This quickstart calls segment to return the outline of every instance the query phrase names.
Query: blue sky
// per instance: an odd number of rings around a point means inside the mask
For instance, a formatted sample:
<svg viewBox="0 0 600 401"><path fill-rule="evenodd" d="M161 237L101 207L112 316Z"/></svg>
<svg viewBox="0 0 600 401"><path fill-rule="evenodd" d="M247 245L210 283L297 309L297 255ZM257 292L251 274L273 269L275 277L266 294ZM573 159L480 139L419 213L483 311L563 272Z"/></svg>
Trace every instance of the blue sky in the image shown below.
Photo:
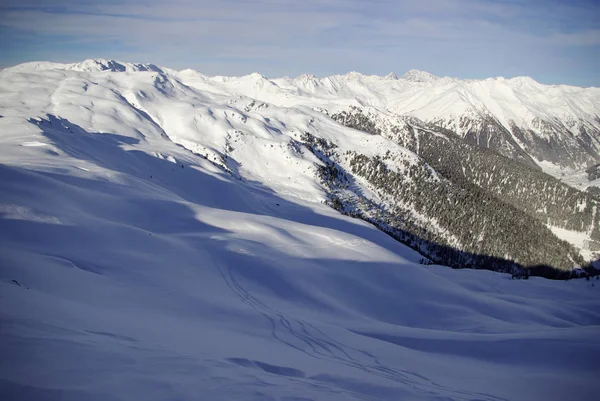
<svg viewBox="0 0 600 401"><path fill-rule="evenodd" d="M0 3L0 67L36 60L71 62L100 57L135 62L149 62L177 69L192 68L210 75L242 75L256 71L270 77L308 73L323 76L355 70L367 74L384 75L392 71L401 74L412 68L428 71L437 75L470 78L528 75L543 83L561 83L586 86L600 86L600 1L594 0L478 0L254 0L174 0L162 2L154 0L106 0L98 2L83 0L5 0Z"/></svg>

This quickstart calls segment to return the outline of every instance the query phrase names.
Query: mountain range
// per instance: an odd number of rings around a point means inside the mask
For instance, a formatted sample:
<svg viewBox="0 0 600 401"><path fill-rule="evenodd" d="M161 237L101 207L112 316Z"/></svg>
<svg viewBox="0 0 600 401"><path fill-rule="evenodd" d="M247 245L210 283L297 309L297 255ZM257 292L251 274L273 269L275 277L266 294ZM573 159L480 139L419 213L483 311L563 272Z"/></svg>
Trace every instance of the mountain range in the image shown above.
<svg viewBox="0 0 600 401"><path fill-rule="evenodd" d="M295 78L268 79L256 73L240 77L209 77L193 70L176 71L149 64L136 64L98 59L73 64L27 63L0 72L5 96L4 124L26 124L52 136L76 126L83 132L120 133L150 142L151 138L165 138L207 159L240 180L255 182L279 193L328 204L342 212L367 221L423 254L425 261L460 267L472 267L564 277L575 267L588 266L600 249L596 194L569 180L599 163L600 89L542 85L527 77L489 79L481 81L440 78L415 69L398 78L394 73L381 77L353 73L322 78L306 75Z"/></svg>

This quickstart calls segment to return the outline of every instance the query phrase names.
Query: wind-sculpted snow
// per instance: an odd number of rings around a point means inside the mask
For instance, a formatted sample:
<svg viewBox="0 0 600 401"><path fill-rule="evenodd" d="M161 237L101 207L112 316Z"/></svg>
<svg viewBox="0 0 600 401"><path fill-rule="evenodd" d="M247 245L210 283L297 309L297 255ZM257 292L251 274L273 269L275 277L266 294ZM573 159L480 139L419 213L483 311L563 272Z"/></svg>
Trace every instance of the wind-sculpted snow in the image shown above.
<svg viewBox="0 0 600 401"><path fill-rule="evenodd" d="M331 153L360 149L364 157L384 160L395 173L424 168L440 180L418 155L390 139L342 126L319 111L303 106L287 107L215 90L193 88L167 69L140 68L98 61L104 68L45 67L8 69L0 73L0 350L0 398L14 400L163 400L167 399L304 400L595 400L599 368L600 286L597 281L511 280L509 275L479 270L459 270L417 263L424 257L366 222L339 213L327 205L331 189L317 178ZM359 177L350 177L347 188L375 202L379 194ZM309 146L308 137L326 147Z"/></svg>

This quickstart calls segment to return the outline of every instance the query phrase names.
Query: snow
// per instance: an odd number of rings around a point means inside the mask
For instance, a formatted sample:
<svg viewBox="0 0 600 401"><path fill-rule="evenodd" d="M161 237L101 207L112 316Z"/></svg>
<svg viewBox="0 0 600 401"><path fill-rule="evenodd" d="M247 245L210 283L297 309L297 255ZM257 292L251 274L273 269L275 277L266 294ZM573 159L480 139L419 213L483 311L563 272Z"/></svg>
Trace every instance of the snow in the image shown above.
<svg viewBox="0 0 600 401"><path fill-rule="evenodd" d="M563 178L567 175L574 173L574 169L564 168L547 160L541 161L536 159L536 163L541 167L543 172L550 175L558 178L559 177Z"/></svg>
<svg viewBox="0 0 600 401"><path fill-rule="evenodd" d="M566 241L578 248L585 259L591 261L596 261L598 258L598 251L594 252L591 250L589 245L591 241L589 233L576 231L553 226L547 226L557 237Z"/></svg>
<svg viewBox="0 0 600 401"><path fill-rule="evenodd" d="M33 147L46 146L49 144L37 141L32 141L30 142L24 142L20 145L22 146L29 147Z"/></svg>
<svg viewBox="0 0 600 401"><path fill-rule="evenodd" d="M272 103L283 105L302 104L306 105L327 104L331 107L350 103L357 100L360 104L392 110L399 114L408 114L427 121L457 118L469 110L476 110L482 113L491 113L500 120L507 131L511 130L511 121L524 128L532 127L535 119L566 121L579 118L588 120L597 127L595 116L599 114L600 88L586 88L540 84L528 77L518 77L510 79L496 78L481 80L461 80L450 78L439 78L427 72L411 70L398 80L391 74L385 77L366 76L356 72L322 78L304 75L294 79L284 78L270 80L274 84L260 90L246 83L247 77L224 80L202 77L202 82L210 81L215 87L226 88L229 93L238 93ZM181 78L193 87L199 83L190 72L186 71ZM440 103L449 106L445 110L440 108ZM268 80L261 76L262 82Z"/></svg>
<svg viewBox="0 0 600 401"><path fill-rule="evenodd" d="M413 82L420 82L424 83L436 81L439 78L432 74L427 72L414 69L411 69L404 74L401 78L408 81Z"/></svg>
<svg viewBox="0 0 600 401"><path fill-rule="evenodd" d="M592 186L600 187L600 179L590 180L589 181L588 174L585 170L577 170L575 171L571 170L560 179L572 187L573 187L583 191Z"/></svg>
<svg viewBox="0 0 600 401"><path fill-rule="evenodd" d="M395 114L412 116L453 130L465 137L470 127L460 127L460 122L466 118L474 122L481 122L490 117L501 125L523 151L529 153L526 144L522 143L514 129L516 125L522 132L534 132L538 140L547 142L553 134L566 143L572 143L582 135L581 127L590 132L600 132L600 122L597 117L600 113L600 88L585 88L562 85L543 85L528 77L518 77L507 79L501 77L482 80L462 80L448 77L440 78L424 71L410 70L399 79L392 74L384 77L368 76L355 72L321 78L305 75L295 78L279 78L270 80L257 74L244 77L208 77L186 70L178 75L185 84L195 88L216 93L246 96L283 107L303 106L324 108L332 113L345 109L349 106L373 107L382 112L388 111ZM600 149L600 144L595 142L590 145L596 150ZM560 134L551 130L550 126L560 130Z"/></svg>
<svg viewBox="0 0 600 401"><path fill-rule="evenodd" d="M590 187L600 187L600 179L589 180L588 175L585 168L578 170L571 168L562 167L548 161L540 161L536 160L536 163L541 167L544 172L557 178L566 184L581 191L585 191Z"/></svg>
<svg viewBox="0 0 600 401"><path fill-rule="evenodd" d="M309 106L278 83L255 86L266 78L254 76L228 80L100 60L73 65L35 64L0 71L0 272L0 398L15 400L232 399L239 400L442 400L596 400L599 367L600 287L586 281L512 280L500 273L419 265L420 255L362 221L343 216L321 203L326 194L314 178L315 155L295 142L307 130L339 144L341 151L362 146L366 155L383 155L388 149L410 161L418 157L386 139L342 127L311 107L331 104L328 97ZM375 83L375 77L346 77ZM380 79L382 86L402 81ZM338 85L341 77L326 82Z"/></svg>

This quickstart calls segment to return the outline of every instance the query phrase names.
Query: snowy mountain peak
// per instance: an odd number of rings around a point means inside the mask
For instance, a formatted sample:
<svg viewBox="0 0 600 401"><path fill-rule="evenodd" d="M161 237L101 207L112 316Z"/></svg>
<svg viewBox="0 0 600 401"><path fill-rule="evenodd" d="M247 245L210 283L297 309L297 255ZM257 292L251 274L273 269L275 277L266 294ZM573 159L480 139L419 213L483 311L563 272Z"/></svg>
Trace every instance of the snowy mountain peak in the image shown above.
<svg viewBox="0 0 600 401"><path fill-rule="evenodd" d="M340 76L346 80L356 80L364 78L366 76L356 71L352 71Z"/></svg>
<svg viewBox="0 0 600 401"><path fill-rule="evenodd" d="M437 80L440 78L430 73L414 69L411 69L402 76L402 79L412 82L423 82L421 83L432 82Z"/></svg>
<svg viewBox="0 0 600 401"><path fill-rule="evenodd" d="M512 78L509 80L513 83L515 83L520 86L531 85L539 85L539 83L532 78L528 76L519 76L517 77Z"/></svg>
<svg viewBox="0 0 600 401"><path fill-rule="evenodd" d="M160 68L153 64L129 63L112 60L103 59L88 59L83 61L83 62L66 65L66 69L84 72L101 72L105 71L114 72L141 72L146 71L163 72Z"/></svg>
<svg viewBox="0 0 600 401"><path fill-rule="evenodd" d="M398 76L393 72L391 72L385 76L384 79L391 80L398 80Z"/></svg>
<svg viewBox="0 0 600 401"><path fill-rule="evenodd" d="M184 75L190 77L197 77L206 78L206 75L205 75L198 71L193 69L185 69L180 71L179 70L179 74Z"/></svg>
<svg viewBox="0 0 600 401"><path fill-rule="evenodd" d="M297 79L301 81L309 81L316 80L317 78L315 75L311 74L303 74L297 77Z"/></svg>
<svg viewBox="0 0 600 401"><path fill-rule="evenodd" d="M265 76L257 72L250 73L252 74L247 75L248 78L252 80L258 80L256 81L263 80L268 80Z"/></svg>
<svg viewBox="0 0 600 401"><path fill-rule="evenodd" d="M124 64L113 60L99 59L88 59L79 63L71 64L69 69L76 71L95 72L104 71L119 72L123 72L127 70Z"/></svg>

